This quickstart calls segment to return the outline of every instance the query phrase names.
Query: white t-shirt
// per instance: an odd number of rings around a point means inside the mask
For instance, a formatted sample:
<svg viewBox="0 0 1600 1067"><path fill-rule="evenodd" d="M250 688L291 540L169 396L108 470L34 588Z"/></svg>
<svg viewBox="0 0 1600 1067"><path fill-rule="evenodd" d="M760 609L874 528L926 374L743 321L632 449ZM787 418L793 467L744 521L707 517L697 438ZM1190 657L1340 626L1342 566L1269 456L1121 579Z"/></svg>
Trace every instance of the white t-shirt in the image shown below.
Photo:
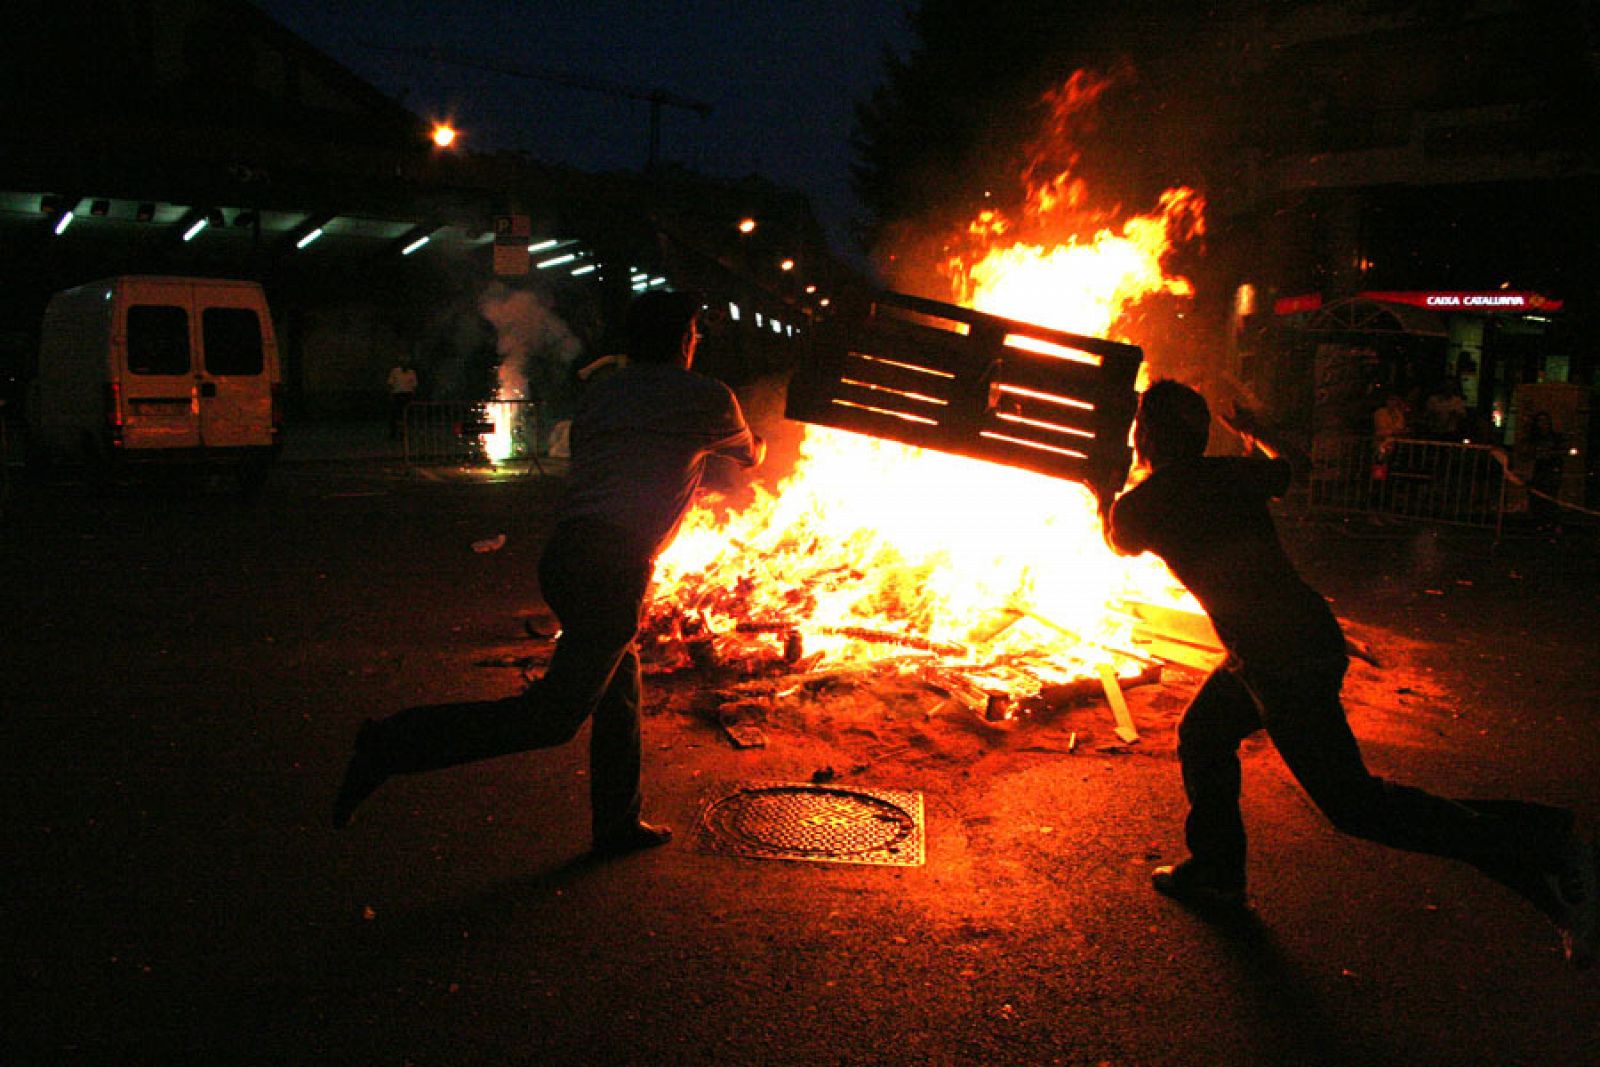
<svg viewBox="0 0 1600 1067"><path fill-rule="evenodd" d="M597 519L624 532L643 555L654 558L671 540L693 500L709 455L723 455L748 468L757 464L756 443L733 392L720 381L672 364L635 363L592 384L582 397L570 430L571 456L569 487L563 519Z"/></svg>
<svg viewBox="0 0 1600 1067"><path fill-rule="evenodd" d="M392 394L413 394L417 391L418 379L416 370L406 367L396 366L389 372L387 383Z"/></svg>

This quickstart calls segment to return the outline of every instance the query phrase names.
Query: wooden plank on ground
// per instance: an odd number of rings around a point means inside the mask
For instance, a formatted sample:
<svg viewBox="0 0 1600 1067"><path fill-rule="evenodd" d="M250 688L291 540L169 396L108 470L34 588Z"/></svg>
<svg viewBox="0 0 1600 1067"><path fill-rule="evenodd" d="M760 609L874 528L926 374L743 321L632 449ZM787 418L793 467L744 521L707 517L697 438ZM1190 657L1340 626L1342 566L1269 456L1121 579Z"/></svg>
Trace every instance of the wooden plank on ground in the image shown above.
<svg viewBox="0 0 1600 1067"><path fill-rule="evenodd" d="M1124 743L1132 744L1139 740L1139 735L1135 727L1120 685L1115 668L1109 664L1102 664L1097 670L1115 721L1114 732Z"/></svg>

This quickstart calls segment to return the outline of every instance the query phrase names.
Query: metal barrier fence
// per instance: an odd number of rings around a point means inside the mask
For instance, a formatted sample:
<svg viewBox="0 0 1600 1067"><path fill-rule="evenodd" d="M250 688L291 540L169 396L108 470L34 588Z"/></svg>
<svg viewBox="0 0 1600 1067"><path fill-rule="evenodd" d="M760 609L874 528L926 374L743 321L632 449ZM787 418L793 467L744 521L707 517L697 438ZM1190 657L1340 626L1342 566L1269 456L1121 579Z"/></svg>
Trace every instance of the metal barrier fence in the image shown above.
<svg viewBox="0 0 1600 1067"><path fill-rule="evenodd" d="M1400 439L1392 441L1386 455L1379 456L1371 438L1346 438L1315 442L1308 502L1313 509L1367 513L1423 521L1494 529L1498 537L1502 530L1508 499L1504 450L1491 446L1426 440Z"/></svg>
<svg viewBox="0 0 1600 1067"><path fill-rule="evenodd" d="M467 403L413 401L406 409L404 424L405 461L411 465L442 464L523 465L543 473L541 458L547 445L543 438L544 420L538 400L514 400Z"/></svg>

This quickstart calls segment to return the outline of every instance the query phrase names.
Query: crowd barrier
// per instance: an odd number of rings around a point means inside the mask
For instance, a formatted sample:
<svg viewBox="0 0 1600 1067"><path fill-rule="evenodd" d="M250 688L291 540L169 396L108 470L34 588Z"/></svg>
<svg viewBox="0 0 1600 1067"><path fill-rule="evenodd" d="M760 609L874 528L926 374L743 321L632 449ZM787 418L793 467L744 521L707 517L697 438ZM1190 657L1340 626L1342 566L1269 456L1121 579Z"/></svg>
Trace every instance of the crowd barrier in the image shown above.
<svg viewBox="0 0 1600 1067"><path fill-rule="evenodd" d="M404 454L408 465L460 464L522 467L543 472L542 458L550 444L544 438L546 421L537 400L512 400L469 403L415 401L406 407L404 423Z"/></svg>
<svg viewBox="0 0 1600 1067"><path fill-rule="evenodd" d="M1308 504L1313 510L1354 512L1495 530L1497 536L1502 532L1508 503L1508 482L1504 450L1494 446L1419 439L1396 439L1380 453L1371 437L1318 440L1313 448Z"/></svg>

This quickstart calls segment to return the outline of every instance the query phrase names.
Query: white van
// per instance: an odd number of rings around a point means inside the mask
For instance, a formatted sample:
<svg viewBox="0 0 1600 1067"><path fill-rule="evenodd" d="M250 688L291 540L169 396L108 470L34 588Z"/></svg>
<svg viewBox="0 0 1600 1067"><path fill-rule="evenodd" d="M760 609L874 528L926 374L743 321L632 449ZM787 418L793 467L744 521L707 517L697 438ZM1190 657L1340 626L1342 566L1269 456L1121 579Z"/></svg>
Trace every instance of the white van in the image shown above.
<svg viewBox="0 0 1600 1067"><path fill-rule="evenodd" d="M38 372L32 384L28 409L30 454L36 447L45 461L86 462L102 469L126 461L207 462L233 465L246 485L260 481L281 445L281 376L273 326L261 285L250 281L158 276L122 276L86 284L56 294L48 303L42 326Z"/></svg>

